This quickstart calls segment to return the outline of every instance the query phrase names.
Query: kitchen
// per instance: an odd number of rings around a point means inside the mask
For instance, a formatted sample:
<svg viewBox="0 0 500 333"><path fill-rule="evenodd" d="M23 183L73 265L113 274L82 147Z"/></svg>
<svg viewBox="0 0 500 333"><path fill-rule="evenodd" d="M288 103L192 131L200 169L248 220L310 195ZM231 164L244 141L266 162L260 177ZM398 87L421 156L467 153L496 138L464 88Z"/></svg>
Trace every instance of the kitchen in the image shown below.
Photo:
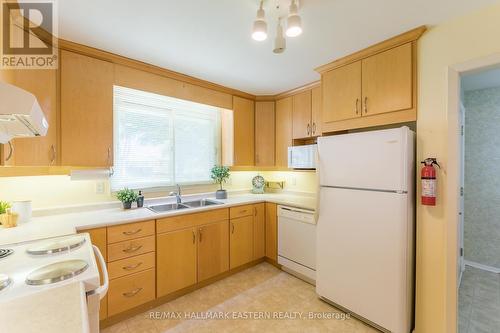
<svg viewBox="0 0 500 333"><path fill-rule="evenodd" d="M64 1L58 4L56 37L38 34L40 40L50 38L58 61L57 68L0 70L2 119L24 119L1 125L0 200L11 207L3 214L0 247L14 251L1 259L4 269L0 299L2 331L99 331L144 332L150 331L295 330L339 331L454 332L458 330L455 270L457 252L451 220L453 176L452 134L447 69L463 72L500 63L496 58L500 45L488 42L499 28L500 7L491 1L455 4L426 2L426 8L403 8L394 1L387 6L399 22L389 27L387 16L370 21L372 25L356 27L359 36L339 49L342 27L329 22L329 14L351 27L342 14L357 9L344 4L317 3L305 1L247 1L240 6L227 2L197 5L236 28L218 48L210 47L225 28L193 12L189 2L174 5L151 2L154 12L178 12L183 41L177 49L155 49L155 36L143 39L149 25L120 26L120 37L105 22L129 21L132 10L105 4L93 27L86 14L97 4ZM27 275L62 258L78 262L66 280L39 286ZM151 319L174 313L276 312L277 319L235 318L227 320ZM437 199L434 207L421 204L420 160L436 157ZM367 205L361 210L349 205L377 194L404 201L406 209L394 215L392 207ZM320 31L325 23L336 39L314 40L310 33ZM13 11L13 31L22 30L26 19ZM71 320L35 320L49 316L52 308ZM289 318L295 311L318 315L309 320ZM207 48L207 55L188 56L195 46ZM406 221L408 229L400 230L388 221ZM28 308L34 319L26 323L21 318ZM172 27L167 20L159 25L168 32ZM36 308L34 300L55 307ZM319 49L309 57L305 45ZM214 28L200 37L194 32ZM345 223L327 224L331 217ZM192 21L200 22L192 31L188 27ZM360 33L376 29L372 37ZM22 138L28 131L38 137ZM371 251L360 253L358 244ZM236 57L248 60L243 67ZM379 272L382 262L388 272ZM168 36L172 44L178 36Z"/></svg>

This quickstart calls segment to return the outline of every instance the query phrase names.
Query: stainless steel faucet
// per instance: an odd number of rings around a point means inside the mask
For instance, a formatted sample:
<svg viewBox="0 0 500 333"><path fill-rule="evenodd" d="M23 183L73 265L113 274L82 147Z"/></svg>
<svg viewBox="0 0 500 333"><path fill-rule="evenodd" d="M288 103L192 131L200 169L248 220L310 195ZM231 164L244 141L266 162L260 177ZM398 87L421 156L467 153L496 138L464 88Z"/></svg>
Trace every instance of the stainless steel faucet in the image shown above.
<svg viewBox="0 0 500 333"><path fill-rule="evenodd" d="M182 201L181 193L181 189L179 184L176 184L177 188L177 192L171 192L170 191L169 196L176 196L177 205L178 203L179 205Z"/></svg>

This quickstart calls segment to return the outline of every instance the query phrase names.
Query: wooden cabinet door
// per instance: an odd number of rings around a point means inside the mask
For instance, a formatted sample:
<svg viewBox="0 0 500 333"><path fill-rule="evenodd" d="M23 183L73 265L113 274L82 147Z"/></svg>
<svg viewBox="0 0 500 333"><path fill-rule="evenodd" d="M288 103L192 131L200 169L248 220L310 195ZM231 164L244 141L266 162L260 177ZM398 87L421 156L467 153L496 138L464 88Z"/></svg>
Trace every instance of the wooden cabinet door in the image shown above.
<svg viewBox="0 0 500 333"><path fill-rule="evenodd" d="M105 261L107 261L107 230L104 226L104 228L99 228L81 231L81 233L89 233L91 240L92 244L98 247L100 251L103 256ZM102 320L107 318L108 309L107 305L108 294L100 301L100 306L99 319ZM100 283L103 284L103 276L101 268L100 263L96 257L96 262L98 263L98 267L100 278Z"/></svg>
<svg viewBox="0 0 500 333"><path fill-rule="evenodd" d="M278 237L277 232L278 234L277 221L277 205L273 203L266 203L265 212L265 240L266 244L265 249L265 256L277 262L277 245Z"/></svg>
<svg viewBox="0 0 500 333"><path fill-rule="evenodd" d="M189 286L195 284L197 280L197 250L195 229L191 228L157 235L157 296L160 297Z"/></svg>
<svg viewBox="0 0 500 333"><path fill-rule="evenodd" d="M307 90L293 96L292 127L293 139L298 139L310 137L312 133L311 114L311 108L312 106L311 101L312 97L311 90Z"/></svg>
<svg viewBox="0 0 500 333"><path fill-rule="evenodd" d="M3 161L3 165L20 166L48 166L57 165L57 117L56 86L57 70L41 70L13 70L10 83L35 95L49 125L49 128L46 136L33 138L19 138L12 141L14 149L11 158L7 161ZM10 152L8 146L4 151L2 157L6 158Z"/></svg>
<svg viewBox="0 0 500 333"><path fill-rule="evenodd" d="M253 260L253 215L243 217L230 220L230 268L232 269L250 262Z"/></svg>
<svg viewBox="0 0 500 333"><path fill-rule="evenodd" d="M383 113L411 109L413 105L412 101L413 95L413 73L412 50L412 43L408 43L362 60L362 68L363 116L368 116Z"/></svg>
<svg viewBox="0 0 500 333"><path fill-rule="evenodd" d="M256 102L255 111L255 166L275 166L275 103L266 101L264 102Z"/></svg>
<svg viewBox="0 0 500 333"><path fill-rule="evenodd" d="M234 115L233 113L234 128L234 160L233 164L236 166L254 166L254 160L255 151L254 140L254 127L255 107L255 103L254 101L234 96L233 99L233 107Z"/></svg>
<svg viewBox="0 0 500 333"><path fill-rule="evenodd" d="M361 60L332 70L323 74L322 79L323 100L322 117L323 124L339 121L356 118L361 116L361 81L362 77L361 70Z"/></svg>
<svg viewBox="0 0 500 333"><path fill-rule="evenodd" d="M199 282L217 275L226 271L229 269L229 225L228 220L205 225L198 227L198 282Z"/></svg>
<svg viewBox="0 0 500 333"><path fill-rule="evenodd" d="M67 166L110 167L113 163L113 94L114 72L113 64L93 58L61 50L61 144L61 164Z"/></svg>
<svg viewBox="0 0 500 333"><path fill-rule="evenodd" d="M288 147L293 145L292 130L292 121L293 99L292 97L288 97L283 99L276 101L276 156L275 161L277 167L288 167Z"/></svg>
<svg viewBox="0 0 500 333"><path fill-rule="evenodd" d="M321 85L312 89L311 107L312 119L312 136L322 136L322 92Z"/></svg>
<svg viewBox="0 0 500 333"><path fill-rule="evenodd" d="M265 254L265 203L254 204L254 223L253 227L254 241L253 240L254 246L254 259L264 258Z"/></svg>

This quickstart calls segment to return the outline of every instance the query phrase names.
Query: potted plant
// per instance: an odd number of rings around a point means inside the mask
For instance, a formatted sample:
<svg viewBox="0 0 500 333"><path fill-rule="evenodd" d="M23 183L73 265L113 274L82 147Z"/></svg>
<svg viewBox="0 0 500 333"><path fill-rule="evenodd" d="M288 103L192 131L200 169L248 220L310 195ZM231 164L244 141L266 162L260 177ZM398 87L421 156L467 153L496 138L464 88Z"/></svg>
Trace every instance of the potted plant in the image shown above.
<svg viewBox="0 0 500 333"><path fill-rule="evenodd" d="M229 171L229 167L216 165L211 169L211 179L216 183L220 185L220 189L216 191L216 198L219 199L227 199L227 191L223 189L222 184L227 182L227 179L228 181L230 175Z"/></svg>
<svg viewBox="0 0 500 333"><path fill-rule="evenodd" d="M126 209L131 209L132 203L133 202L137 200L138 196L133 190L126 188L124 188L124 189L117 192L116 195L117 199L121 201L123 204L123 208Z"/></svg>

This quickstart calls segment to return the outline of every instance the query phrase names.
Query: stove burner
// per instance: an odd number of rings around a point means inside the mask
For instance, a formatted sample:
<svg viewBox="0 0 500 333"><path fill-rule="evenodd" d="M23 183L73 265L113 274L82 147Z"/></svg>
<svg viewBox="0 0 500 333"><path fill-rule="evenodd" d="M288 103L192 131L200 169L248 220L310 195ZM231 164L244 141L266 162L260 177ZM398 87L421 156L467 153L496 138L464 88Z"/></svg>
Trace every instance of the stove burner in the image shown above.
<svg viewBox="0 0 500 333"><path fill-rule="evenodd" d="M3 258L4 258L10 255L14 252L12 249L0 249L0 259ZM1 280L0 282L1 284Z"/></svg>
<svg viewBox="0 0 500 333"><path fill-rule="evenodd" d="M70 236L68 237L54 239L37 243L31 247L26 250L28 254L35 255L43 255L52 254L69 251L79 248L86 241L84 236Z"/></svg>
<svg viewBox="0 0 500 333"><path fill-rule="evenodd" d="M9 277L8 276L4 274L0 274L0 291L1 291L10 285L11 281Z"/></svg>
<svg viewBox="0 0 500 333"><path fill-rule="evenodd" d="M30 273L26 279L26 284L31 285L41 285L50 284L65 280L76 276L82 273L89 267L87 263L83 260L73 259L75 260L70 260L53 263L42 267Z"/></svg>

